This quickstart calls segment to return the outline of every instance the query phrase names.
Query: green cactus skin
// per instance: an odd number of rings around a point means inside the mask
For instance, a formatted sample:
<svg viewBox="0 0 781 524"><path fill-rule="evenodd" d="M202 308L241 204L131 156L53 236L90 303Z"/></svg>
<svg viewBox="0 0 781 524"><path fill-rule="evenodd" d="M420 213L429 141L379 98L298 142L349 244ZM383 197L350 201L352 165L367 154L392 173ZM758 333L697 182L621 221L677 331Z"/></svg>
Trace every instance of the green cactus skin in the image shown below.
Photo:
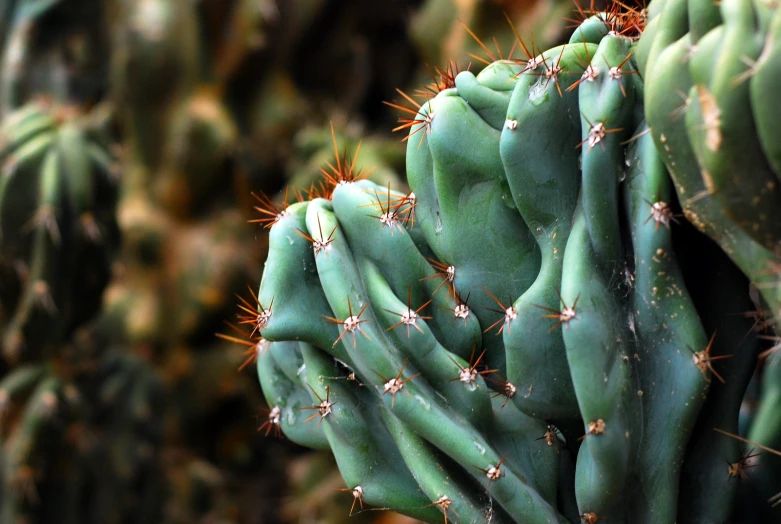
<svg viewBox="0 0 781 524"><path fill-rule="evenodd" d="M416 219L429 246L440 262L455 267L454 288L463 301L469 295L469 306L478 318L483 329L504 330L502 316L513 300L530 286L539 270L540 256L536 242L516 210L505 176L499 153L499 141L505 118L494 122L485 121L469 100L452 90L447 90L424 105L421 119L433 113L433 120L421 139L414 137L408 141L407 156L408 181L417 198ZM504 352L501 337L483 337L487 350L485 362L506 377ZM493 98L506 111L509 95ZM462 71L456 83L468 80L471 73ZM500 62L495 66L505 71L507 66ZM465 221L462 213L469 213L471 218ZM485 291L494 294L500 305ZM480 151L479 155L471 155L470 151Z"/></svg>
<svg viewBox="0 0 781 524"><path fill-rule="evenodd" d="M329 186L324 197L284 207L271 226L270 254L259 289L257 330L286 356L258 358L259 373L268 402L291 407L306 392L318 408L326 398L335 405L319 415L323 431L281 426L292 439L320 446L324 434L348 486L374 505L387 506L429 521L487 521L486 508L497 522L732 522L744 489L764 490L774 474L745 474L747 450L720 431L737 435L741 403L762 347L755 322L739 312L753 309L747 283L757 286L769 328L781 308L776 274L779 219L769 91L777 87L774 32L778 26L777 6L759 2L668 0L630 11L626 18L590 11L566 44L529 57L525 65L499 59L477 75L465 71L423 105L408 127L407 173L412 195L349 178ZM764 446L779 446L779 358L776 351L764 363L762 405L752 418L750 436ZM366 465L388 456L396 469L382 490ZM357 434L371 453L344 444ZM410 496L394 490L397 482L409 482Z"/></svg>
<svg viewBox="0 0 781 524"><path fill-rule="evenodd" d="M517 315L504 332L508 379L524 394L513 396L513 402L528 415L559 423L578 418L577 402L571 384L561 330L551 331L550 326L539 321L542 306L553 313L560 310L560 300L557 293L561 286L563 256L580 187L579 164L579 150L571 146L580 140L580 120L575 116L578 105L577 93L567 92L576 81L596 49L594 45L569 44L540 55L553 67L561 67L572 73L542 87L538 76L522 75L519 79L507 112L507 122L501 136L500 153L515 204L539 245L542 260L539 274L534 282L513 305ZM518 129L535 129L535 133L518 133ZM560 97L558 89L567 94ZM546 71L541 65L536 71Z"/></svg>

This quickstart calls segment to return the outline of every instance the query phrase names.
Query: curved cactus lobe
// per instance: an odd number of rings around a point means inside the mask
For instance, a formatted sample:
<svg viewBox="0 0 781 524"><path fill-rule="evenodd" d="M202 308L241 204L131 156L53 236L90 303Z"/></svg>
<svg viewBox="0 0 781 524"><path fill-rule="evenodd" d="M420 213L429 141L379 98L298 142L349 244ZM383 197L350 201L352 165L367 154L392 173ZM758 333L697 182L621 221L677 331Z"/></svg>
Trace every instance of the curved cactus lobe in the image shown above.
<svg viewBox="0 0 781 524"><path fill-rule="evenodd" d="M301 351L305 365L303 373L311 396L311 402L319 408L326 399L330 404L326 415L321 415L326 411L312 411L321 422L341 474L348 487L361 486L361 502L380 507L391 507L396 511L421 519L433 520L438 515L436 509L427 506L429 501L421 492L380 416L382 408L377 409L375 397L353 381L344 380L334 362L326 353L306 343L301 343Z"/></svg>
<svg viewBox="0 0 781 524"><path fill-rule="evenodd" d="M703 120L700 101L693 86L690 70L686 65L691 55L691 40L687 34L673 43L660 53L654 69L647 74L646 105L645 113L657 148L675 184L677 195L687 219L692 225L718 243L721 248L762 291L768 298L769 303L778 303L775 289L767 285L774 277L767 271L776 257L753 239L721 211L721 206L709 192L707 177L701 176L701 169L695 150L697 143L689 141L689 130ZM700 45L709 46L721 40L723 28L716 28L701 41Z"/></svg>
<svg viewBox="0 0 781 524"><path fill-rule="evenodd" d="M487 124L496 130L501 130L504 126L506 111L518 75L524 68L510 61L498 61L492 63L485 68L476 76L469 71L464 71L455 76L455 87L458 94Z"/></svg>
<svg viewBox="0 0 781 524"><path fill-rule="evenodd" d="M269 232L269 247L263 276L258 293L259 313L270 307L271 313L260 329L264 337L270 341L299 340L324 348L331 348L334 356L350 364L350 359L340 345L332 348L333 342L339 335L337 326L323 321L325 316L333 316L321 286L316 267L313 243L301 235L302 230L309 236L321 239L321 228L316 223L314 230L308 230L306 222L308 202L291 204ZM328 237L329 229L324 236Z"/></svg>
<svg viewBox="0 0 781 524"><path fill-rule="evenodd" d="M609 274L615 265L621 261L621 234L619 230L618 211L618 186L622 171L624 149L620 142L631 136L635 91L627 86L623 76L631 72L631 64L628 60L630 50L628 44L620 39L608 36L601 41L591 62L599 64L605 63L612 68L618 68L619 75L603 74L593 82L582 83L578 89L582 131L582 202L583 212L592 245L602 272Z"/></svg>
<svg viewBox="0 0 781 524"><path fill-rule="evenodd" d="M445 91L426 104L434 115L430 130L422 145L427 151L419 152L415 144L408 144L408 176L410 185L417 197L417 215L428 244L441 261L446 261L455 267L455 289L463 297L470 295L470 304L484 330L496 323L496 303L483 289L501 295L498 299L509 306L532 282L539 269L540 257L536 243L516 210L507 185L499 153L500 133L486 122L461 98L451 91ZM500 337L489 335L484 337L484 346L489 348L485 360L491 368L498 368L504 375L504 349Z"/></svg>
<svg viewBox="0 0 781 524"><path fill-rule="evenodd" d="M520 74L507 114L507 123L502 133L500 150L504 167L516 206L538 243L541 254L541 267L534 284L513 304L518 316L503 333L507 354L508 378L521 393L513 398L517 406L527 414L549 420L571 419L578 418L577 404L571 384L561 331L553 328L554 322L540 321L544 313L560 311L563 307L557 293L560 288L563 256L580 187L579 151L574 146L580 139L580 121L577 117L579 96L570 88L585 78L584 73L597 47L592 44L569 44L540 55L551 65ZM547 67L561 67L559 84L554 84L544 73Z"/></svg>
<svg viewBox="0 0 781 524"><path fill-rule="evenodd" d="M268 420L262 422L258 431L262 428L276 432L277 427L289 440L300 445L322 450L331 449L322 427L315 424L303 424L310 414L302 409L311 404L309 392L297 370L293 370L293 375L277 362L278 358L285 362L289 362L291 357L303 362L297 342L273 342L268 350L257 358L256 367L260 384L267 403L271 410Z"/></svg>
<svg viewBox="0 0 781 524"><path fill-rule="evenodd" d="M480 327L473 313L456 322L453 313L454 299L448 292L438 290L444 283L414 243L405 222L401 222L396 233L377 217L384 210L373 204L388 198L384 189L367 180L353 184L341 186L335 190L332 198L335 214L343 229L354 254L369 261L377 268L398 299L410 303L392 308L388 305L378 304L378 309L392 309L400 315L410 308L414 310L426 303L430 304L419 314L430 316L430 322L425 322L441 345L462 358L468 358L473 348L481 343ZM398 199L403 195L393 193L389 199ZM400 215L404 217L404 211L400 209ZM389 325L399 322L398 318Z"/></svg>
<svg viewBox="0 0 781 524"><path fill-rule="evenodd" d="M625 188L626 207L629 218L634 256L634 285L630 321L638 355L631 364L637 368L637 392L642 404L642 414L637 426L637 471L643 494L637 509L637 522L674 521L677 513L678 481L686 447L707 391L707 385L714 373L700 369L694 359L709 343L687 289L673 248L671 224L658 221L653 213L654 207L670 202L672 190L668 174L650 136L646 132L630 146L628 153L629 172ZM647 128L644 124L634 135L641 135ZM702 358L718 358L705 354Z"/></svg>
<svg viewBox="0 0 781 524"><path fill-rule="evenodd" d="M419 485L432 502L429 506L437 508L452 521L464 520L471 522L478 522L484 520L488 509L492 509L492 520L501 523L514 521L498 506L492 507L489 499L477 495L483 490L479 485L448 457L422 439L391 412L387 410L381 410L381 418L390 431L403 458Z"/></svg>
<svg viewBox="0 0 781 524"><path fill-rule="evenodd" d="M561 293L565 302L572 305L578 297L575 315L562 329L571 374L586 434L578 452L576 474L576 495L581 513L593 512L601 517L616 518L624 512L621 499L628 477L634 443L625 436L633 431L633 412L637 411L638 400L633 394L631 371L626 361L635 352L631 344L632 338L623 314L624 308L598 269L601 265L591 243L582 207L579 205L564 255L564 268Z"/></svg>

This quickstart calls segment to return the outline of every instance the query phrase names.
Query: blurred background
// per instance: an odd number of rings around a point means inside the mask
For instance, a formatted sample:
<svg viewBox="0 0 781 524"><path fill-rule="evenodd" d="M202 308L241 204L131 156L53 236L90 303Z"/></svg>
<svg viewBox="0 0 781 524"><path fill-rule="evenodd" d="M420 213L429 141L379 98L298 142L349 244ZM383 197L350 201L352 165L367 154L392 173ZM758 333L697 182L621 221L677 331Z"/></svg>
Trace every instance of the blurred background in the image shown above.
<svg viewBox="0 0 781 524"><path fill-rule="evenodd" d="M396 89L424 102L428 85L448 80L439 72L482 68L487 60L510 55L515 39L508 17L525 40L544 50L560 42L574 7L572 0L93 0L0 0L0 437L0 523L347 523L352 501L330 455L299 448L261 426L267 414L253 363L257 348L240 319L242 299L252 307L266 253L268 216L258 210L316 187L321 167L334 160L334 143L350 156L362 140L356 168L371 168L374 181L404 191L404 131L391 132L405 114L382 102L410 105ZM412 521L387 511L356 509L349 522L399 523ZM482 49L465 26L486 44Z"/></svg>

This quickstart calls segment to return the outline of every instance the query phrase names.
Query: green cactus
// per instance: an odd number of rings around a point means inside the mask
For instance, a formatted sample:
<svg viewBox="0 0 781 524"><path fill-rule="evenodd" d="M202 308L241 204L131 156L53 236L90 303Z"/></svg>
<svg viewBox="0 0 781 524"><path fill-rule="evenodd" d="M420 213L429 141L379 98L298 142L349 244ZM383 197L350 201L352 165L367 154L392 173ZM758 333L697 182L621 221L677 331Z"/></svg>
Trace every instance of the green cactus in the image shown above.
<svg viewBox="0 0 781 524"><path fill-rule="evenodd" d="M738 488L765 492L774 466L763 454L767 474L749 474L758 456L740 449L737 414L763 342L758 328L771 329L781 311L777 273L780 252L775 124L770 92L778 88L775 44L780 10L775 3L724 0L717 9L707 0L656 0L647 9L615 3L603 13L579 8L583 21L566 44L541 53L518 40L526 60L496 60L477 74L452 68L433 96L420 105L412 98L390 104L406 113L398 129L406 129L408 194L352 177L338 158L334 164L346 172L308 201L268 208L269 253L255 306L245 308L262 388L271 408L262 429L280 431L301 445L331 450L355 499L436 523L442 519L473 522L732 522ZM763 448L780 445L776 346L766 352L761 404L752 421L748 439ZM763 320L734 314L753 308L748 282L761 293ZM753 521L772 515L769 505Z"/></svg>

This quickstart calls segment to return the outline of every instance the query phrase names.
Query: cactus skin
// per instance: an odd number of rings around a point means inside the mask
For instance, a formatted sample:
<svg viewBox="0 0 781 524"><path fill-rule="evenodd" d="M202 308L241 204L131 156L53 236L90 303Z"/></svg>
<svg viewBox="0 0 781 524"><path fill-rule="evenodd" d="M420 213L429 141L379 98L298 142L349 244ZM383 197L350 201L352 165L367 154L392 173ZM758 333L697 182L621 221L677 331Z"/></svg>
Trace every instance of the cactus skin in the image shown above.
<svg viewBox="0 0 781 524"><path fill-rule="evenodd" d="M326 435L340 433L338 416L358 417L364 404L353 403L360 394L381 413L363 431L391 431L396 448L374 458L400 455L410 477L448 520L483 521L479 508L494 507L493 517L500 522L730 522L744 489L764 490L773 473L755 477L744 470L751 460L736 440L712 430L738 434L738 413L761 347L756 322L733 313L753 308L746 285L752 281L761 294L769 328L781 311L777 281L779 226L773 134L776 126L760 108L775 83L775 40L779 7L758 2L677 0L665 0L624 13L589 13L566 44L519 62L499 59L478 75L462 71L408 119L407 177L415 198L363 181L343 180L317 198L287 207L271 227L270 254L260 285L257 329L270 344L301 344L304 359L295 380L297 395L309 388L317 405L327 385L335 408L319 418ZM779 351L768 356L763 375L763 400L748 435L764 446L779 446ZM364 481L354 475L368 458L328 439L350 490ZM283 378L278 361L258 359L262 382ZM413 515L413 510L389 496L379 503ZM495 468L499 457L503 476L480 464L474 446ZM269 403L288 401L272 389L263 387ZM301 428L281 428L293 438L307 440ZM444 297L431 282L447 287ZM679 201L687 222L675 212Z"/></svg>

